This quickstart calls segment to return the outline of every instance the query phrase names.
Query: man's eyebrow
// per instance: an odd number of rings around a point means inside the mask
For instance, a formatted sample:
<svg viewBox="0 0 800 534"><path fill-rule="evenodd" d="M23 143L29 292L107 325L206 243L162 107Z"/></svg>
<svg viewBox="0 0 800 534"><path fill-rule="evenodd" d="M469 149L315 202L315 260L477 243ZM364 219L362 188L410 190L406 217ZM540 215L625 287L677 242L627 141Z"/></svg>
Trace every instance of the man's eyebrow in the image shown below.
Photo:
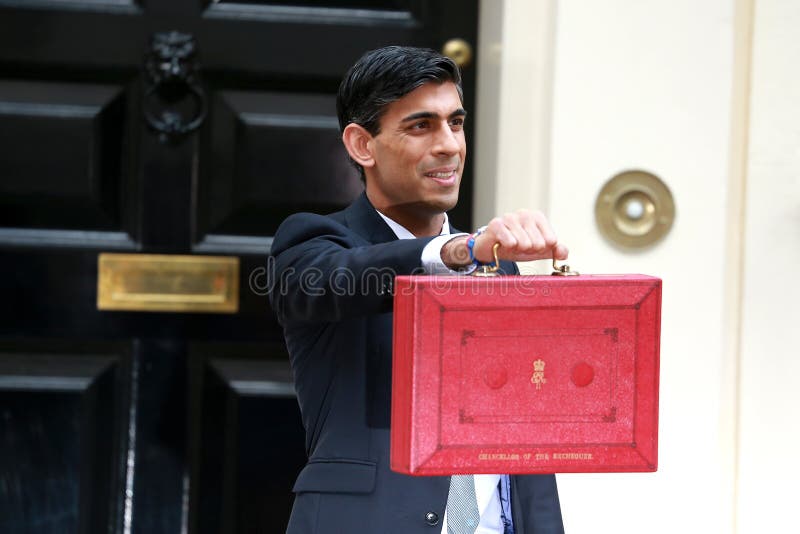
<svg viewBox="0 0 800 534"><path fill-rule="evenodd" d="M428 111L419 111L411 114L401 119L401 123L409 122L420 119L427 119L438 118L438 114ZM461 117L465 117L468 113L462 108L458 108L450 114L448 118Z"/></svg>

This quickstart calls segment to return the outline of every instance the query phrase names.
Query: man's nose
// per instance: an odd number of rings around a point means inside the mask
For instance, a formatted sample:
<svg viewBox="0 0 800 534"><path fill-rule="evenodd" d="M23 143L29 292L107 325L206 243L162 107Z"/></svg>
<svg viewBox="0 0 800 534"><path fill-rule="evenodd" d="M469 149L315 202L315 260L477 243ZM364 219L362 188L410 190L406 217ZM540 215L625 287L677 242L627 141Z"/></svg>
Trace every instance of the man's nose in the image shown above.
<svg viewBox="0 0 800 534"><path fill-rule="evenodd" d="M449 123L446 123L438 129L433 148L434 153L450 155L457 154L460 150L460 143L456 132L451 129Z"/></svg>

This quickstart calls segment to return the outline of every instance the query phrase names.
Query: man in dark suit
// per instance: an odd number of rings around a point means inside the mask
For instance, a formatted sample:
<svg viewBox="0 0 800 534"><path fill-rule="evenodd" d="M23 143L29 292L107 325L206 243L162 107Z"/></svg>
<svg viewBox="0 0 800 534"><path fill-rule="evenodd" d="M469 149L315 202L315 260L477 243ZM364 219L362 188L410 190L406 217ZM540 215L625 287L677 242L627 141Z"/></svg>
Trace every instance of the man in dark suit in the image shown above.
<svg viewBox="0 0 800 534"><path fill-rule="evenodd" d="M364 532L384 534L444 533L553 534L564 532L554 476L477 475L466 479L476 520L464 520L454 506L457 477L410 477L389 470L392 325L392 284L394 275L421 273L466 273L492 258L492 244L499 243L504 270L516 273L513 262L567 256L567 249L560 244L543 214L522 210L497 217L473 235L454 233L445 213L456 205L466 154L460 75L454 62L432 51L413 48L389 47L366 53L347 74L340 87L337 104L344 145L363 176L367 191L345 210L331 215L294 214L278 228L273 244L278 283L269 296L284 331L306 434L308 461L294 485L296 498L287 532L291 534L347 534Z"/></svg>

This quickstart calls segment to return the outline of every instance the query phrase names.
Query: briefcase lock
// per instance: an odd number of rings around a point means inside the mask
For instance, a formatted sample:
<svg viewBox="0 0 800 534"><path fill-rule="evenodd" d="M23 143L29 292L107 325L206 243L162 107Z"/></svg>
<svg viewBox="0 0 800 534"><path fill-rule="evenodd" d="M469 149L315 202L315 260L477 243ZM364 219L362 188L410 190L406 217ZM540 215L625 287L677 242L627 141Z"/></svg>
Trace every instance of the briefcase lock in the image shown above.
<svg viewBox="0 0 800 534"><path fill-rule="evenodd" d="M579 272L570 270L570 266L567 264L557 265L557 261L555 257L555 251L552 264L554 271L550 274L553 276L576 276L580 274Z"/></svg>

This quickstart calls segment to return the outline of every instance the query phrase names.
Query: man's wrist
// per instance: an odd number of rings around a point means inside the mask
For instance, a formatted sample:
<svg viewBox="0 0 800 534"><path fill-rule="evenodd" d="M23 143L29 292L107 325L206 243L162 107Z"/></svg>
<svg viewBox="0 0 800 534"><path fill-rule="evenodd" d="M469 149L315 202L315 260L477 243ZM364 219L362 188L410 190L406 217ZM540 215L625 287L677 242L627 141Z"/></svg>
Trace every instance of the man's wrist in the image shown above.
<svg viewBox="0 0 800 534"><path fill-rule="evenodd" d="M445 243L441 250L441 259L445 266L452 270L461 270L473 264L473 262L470 258L469 250L467 246L467 241L470 235L462 235L452 239Z"/></svg>

